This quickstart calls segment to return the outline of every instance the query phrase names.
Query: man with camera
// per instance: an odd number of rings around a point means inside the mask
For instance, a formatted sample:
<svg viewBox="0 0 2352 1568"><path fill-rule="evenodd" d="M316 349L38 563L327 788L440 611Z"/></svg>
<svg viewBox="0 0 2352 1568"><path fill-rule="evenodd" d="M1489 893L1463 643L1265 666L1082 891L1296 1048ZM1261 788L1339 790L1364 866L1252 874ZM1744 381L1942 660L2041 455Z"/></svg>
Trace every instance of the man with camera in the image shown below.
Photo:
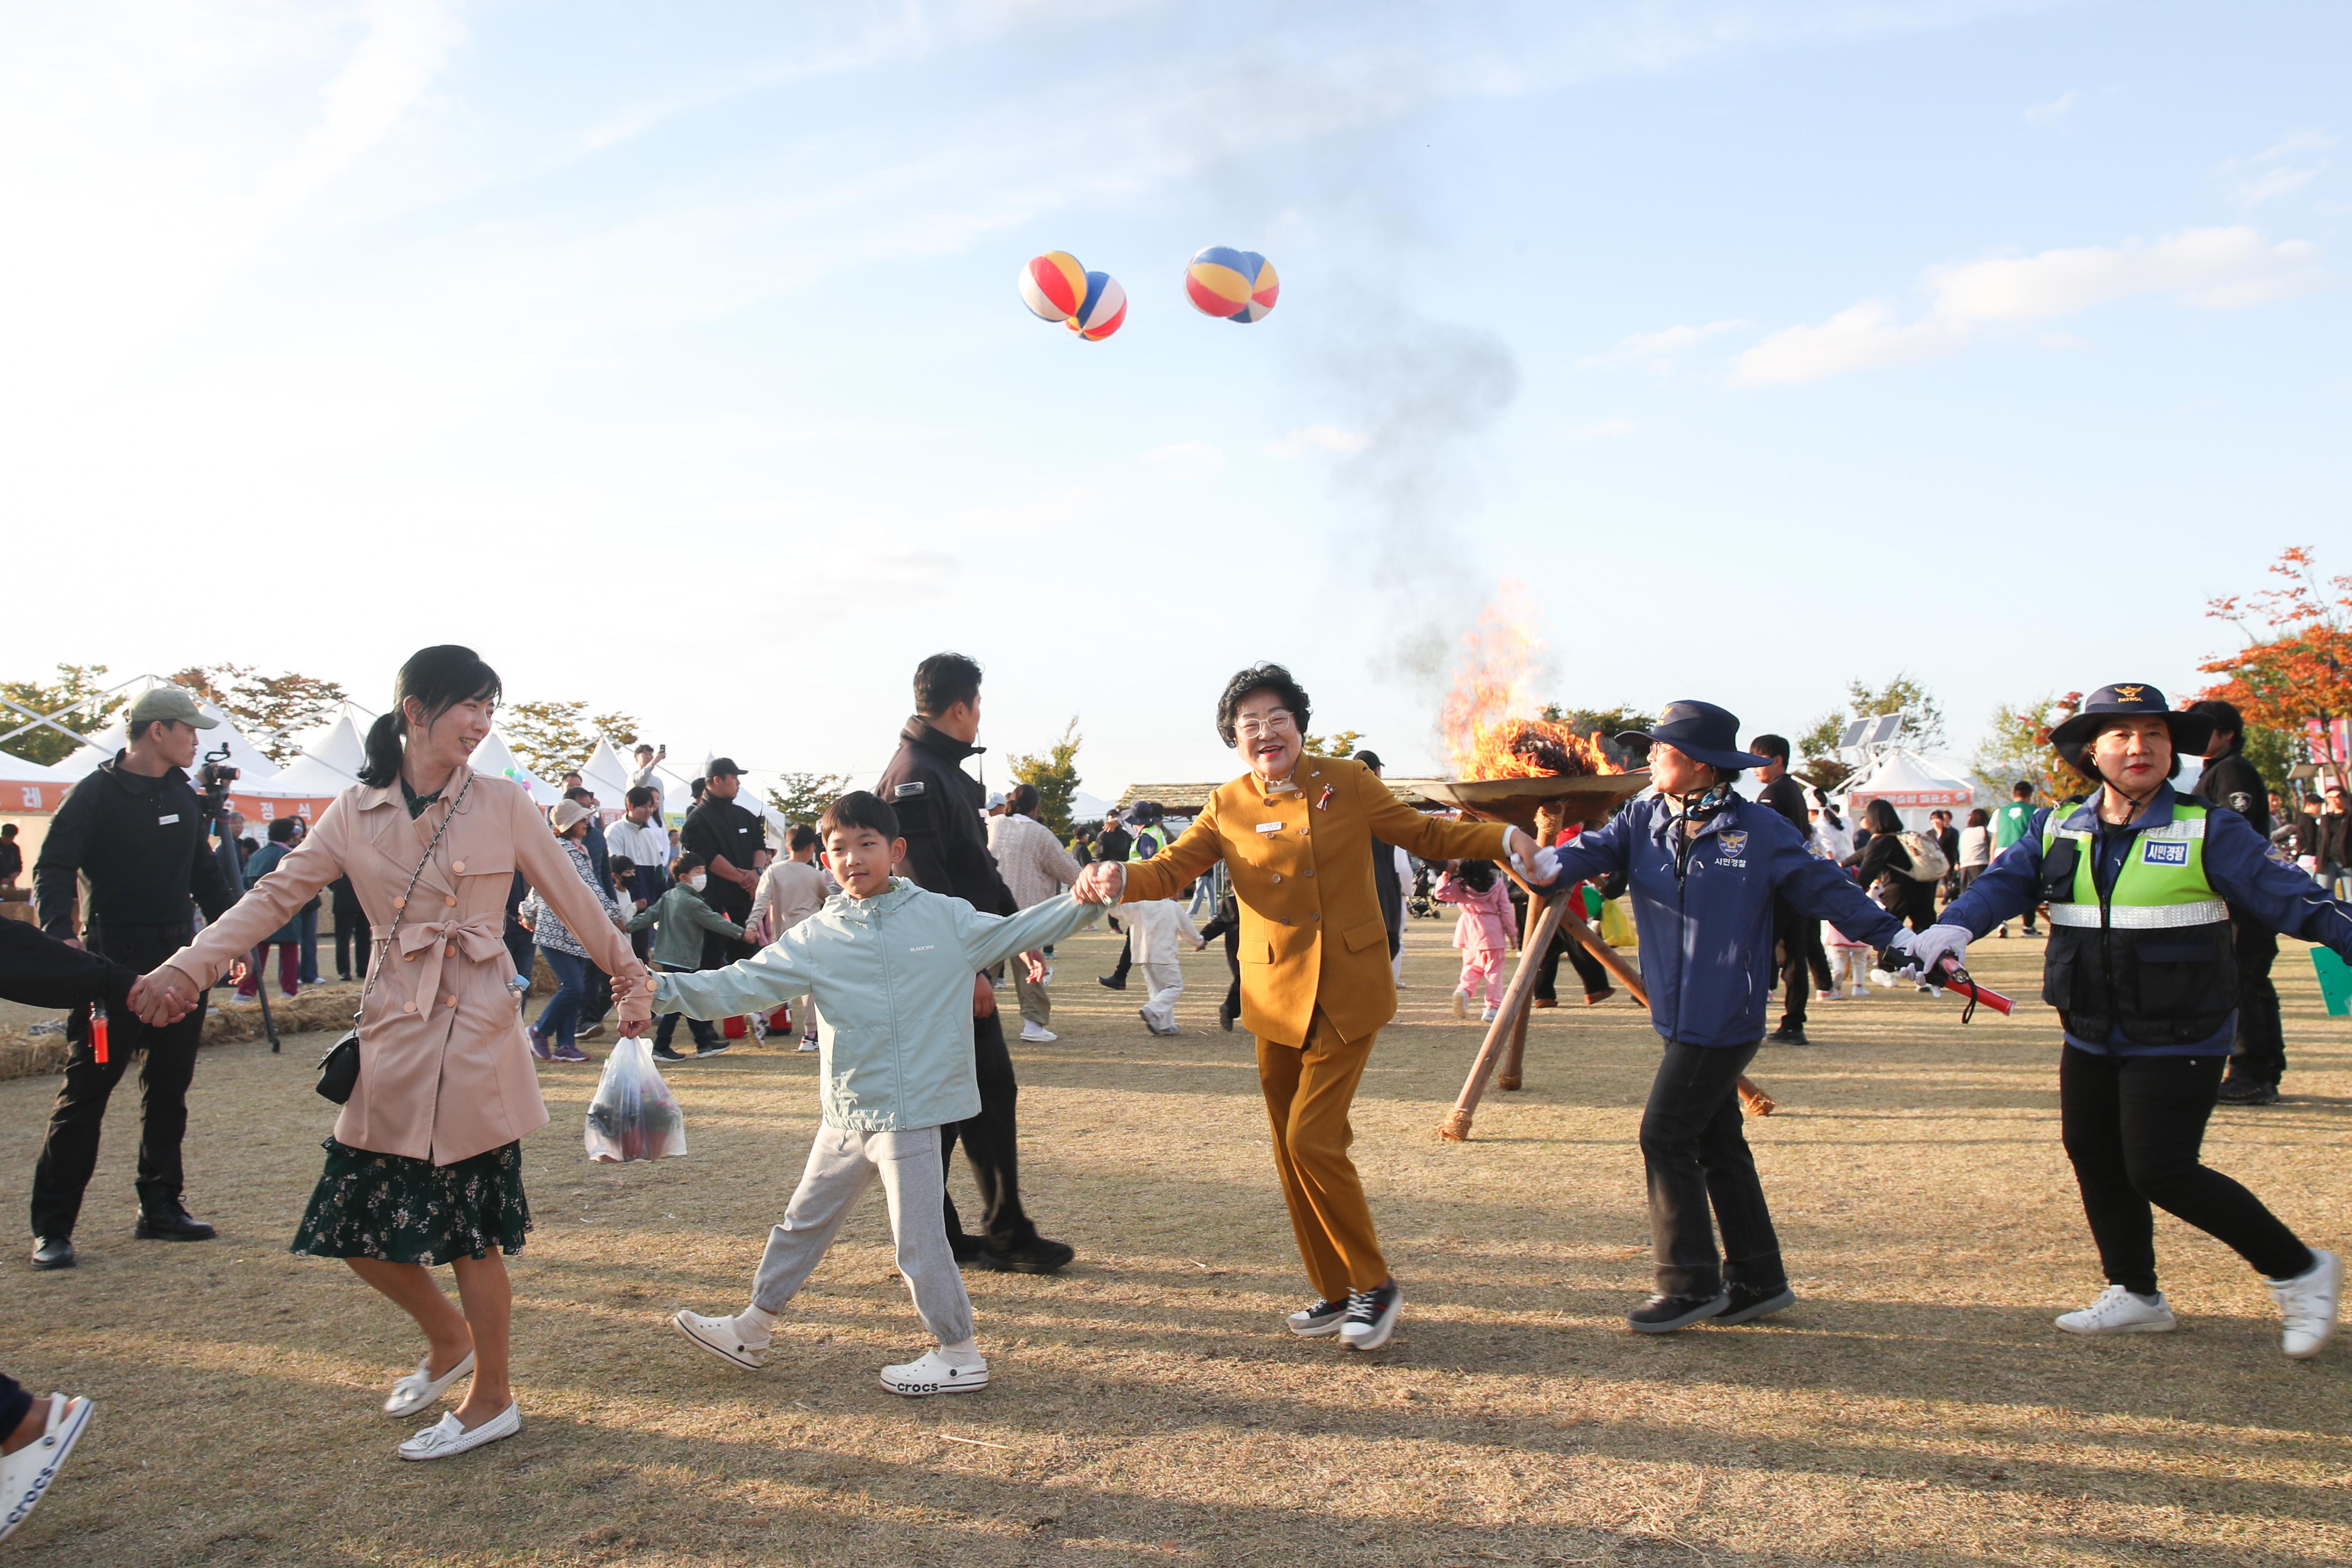
<svg viewBox="0 0 2352 1568"><path fill-rule="evenodd" d="M215 920L239 897L207 843L205 802L189 782L202 731L215 725L181 689L160 685L138 698L130 708L126 748L76 785L55 816L35 868L38 921L46 932L143 973L181 948L192 936L191 900ZM205 1009L202 1000L171 1026L152 1028L125 1010L110 1014L107 1059L93 1054L89 1005L76 1007L68 1028L71 1052L35 1174L31 1211L35 1269L64 1268L76 1262L71 1238L96 1158L107 1101L133 1058L142 1056L142 1124L136 1180L141 1213L133 1235L148 1239L202 1240L214 1237L213 1226L192 1218L181 1203L185 1105ZM88 878L90 892L79 942L72 927L78 875Z"/></svg>

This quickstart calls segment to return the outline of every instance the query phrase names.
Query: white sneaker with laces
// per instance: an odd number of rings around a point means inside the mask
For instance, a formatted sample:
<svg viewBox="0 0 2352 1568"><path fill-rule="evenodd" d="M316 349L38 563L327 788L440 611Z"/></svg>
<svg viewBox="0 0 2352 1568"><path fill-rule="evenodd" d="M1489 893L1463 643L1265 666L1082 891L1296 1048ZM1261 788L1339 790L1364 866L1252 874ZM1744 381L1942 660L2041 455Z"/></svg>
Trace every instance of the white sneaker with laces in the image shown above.
<svg viewBox="0 0 2352 1568"><path fill-rule="evenodd" d="M15 1453L0 1457L0 1540L4 1540L18 1528L45 1494L95 1413L90 1399L53 1394L47 1397L48 1414L42 1435Z"/></svg>
<svg viewBox="0 0 2352 1568"><path fill-rule="evenodd" d="M986 1360L976 1358L977 1365L959 1365L950 1361L936 1348L913 1363L887 1365L880 1372L880 1382L886 1389L909 1398L974 1391L985 1387L990 1378Z"/></svg>
<svg viewBox="0 0 2352 1568"><path fill-rule="evenodd" d="M1020 1037L1024 1042L1036 1043L1052 1043L1059 1037L1055 1032L1031 1021L1024 1021Z"/></svg>
<svg viewBox="0 0 2352 1568"><path fill-rule="evenodd" d="M2139 1296L2120 1285L2111 1285L2089 1307L2056 1317L2055 1325L2068 1331L2085 1335L2169 1331L2177 1326L2174 1315L2161 1290L2152 1297Z"/></svg>
<svg viewBox="0 0 2352 1568"><path fill-rule="evenodd" d="M1458 1019L1465 1019L1467 1016L1468 998L1466 994L1457 989L1452 995L1451 1005L1454 1016Z"/></svg>
<svg viewBox="0 0 2352 1568"><path fill-rule="evenodd" d="M411 1416L437 1402L454 1383L472 1372L475 1363L474 1352L470 1351L445 1374L436 1380L429 1374L430 1355L420 1361L415 1372L397 1380L382 1407L386 1415L397 1417Z"/></svg>
<svg viewBox="0 0 2352 1568"><path fill-rule="evenodd" d="M672 1319L673 1325L689 1341L732 1363L750 1370L763 1368L771 1346L768 1341L754 1342L739 1329L736 1318L705 1316L680 1310Z"/></svg>
<svg viewBox="0 0 2352 1568"><path fill-rule="evenodd" d="M2282 1349L2291 1358L2305 1359L2315 1355L2332 1334L2337 1317L2344 1268L2341 1258L2333 1253L2314 1248L2315 1264L2307 1272L2290 1279L2266 1281L2284 1320Z"/></svg>
<svg viewBox="0 0 2352 1568"><path fill-rule="evenodd" d="M517 1435L520 1429L519 1401L473 1429L463 1427L455 1411L446 1413L439 1422L416 1433L412 1438L399 1446L398 1456L406 1460L423 1461L451 1458Z"/></svg>
<svg viewBox="0 0 2352 1568"><path fill-rule="evenodd" d="M1290 1331L1300 1337L1325 1337L1340 1331L1348 1309L1347 1300L1319 1300L1311 1305L1288 1314L1286 1321Z"/></svg>

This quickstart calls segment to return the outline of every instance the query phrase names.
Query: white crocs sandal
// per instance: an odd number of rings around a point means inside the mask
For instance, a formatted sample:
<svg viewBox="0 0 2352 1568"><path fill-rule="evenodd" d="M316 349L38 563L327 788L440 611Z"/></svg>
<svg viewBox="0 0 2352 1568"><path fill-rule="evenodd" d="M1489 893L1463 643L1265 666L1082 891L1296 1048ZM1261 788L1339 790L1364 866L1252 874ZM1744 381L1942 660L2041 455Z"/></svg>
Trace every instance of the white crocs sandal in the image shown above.
<svg viewBox="0 0 2352 1568"><path fill-rule="evenodd" d="M409 1417L436 1404L457 1380L470 1373L475 1366L475 1353L470 1351L442 1377L436 1379L429 1375L429 1355L419 1363L415 1372L397 1380L382 1408L388 1416Z"/></svg>
<svg viewBox="0 0 2352 1568"><path fill-rule="evenodd" d="M763 1368L770 1347L748 1344L738 1331L733 1317L709 1317L680 1310L671 1321L679 1332L694 1343L733 1364L751 1371Z"/></svg>
<svg viewBox="0 0 2352 1568"><path fill-rule="evenodd" d="M914 1363L887 1365L881 1370L880 1382L886 1389L909 1398L975 1391L986 1387L990 1377L984 1359L975 1367L959 1367L950 1363L935 1349Z"/></svg>
<svg viewBox="0 0 2352 1568"><path fill-rule="evenodd" d="M0 1540L5 1540L19 1527L46 1493L91 1418L95 1407L89 1398L51 1394L47 1399L49 1413L43 1434L18 1452L0 1457Z"/></svg>
<svg viewBox="0 0 2352 1568"><path fill-rule="evenodd" d="M521 1427L518 1401L479 1426L468 1430L462 1426L454 1411L446 1413L438 1423L417 1432L412 1438L399 1446L398 1456L404 1460L422 1461L451 1458L517 1435Z"/></svg>

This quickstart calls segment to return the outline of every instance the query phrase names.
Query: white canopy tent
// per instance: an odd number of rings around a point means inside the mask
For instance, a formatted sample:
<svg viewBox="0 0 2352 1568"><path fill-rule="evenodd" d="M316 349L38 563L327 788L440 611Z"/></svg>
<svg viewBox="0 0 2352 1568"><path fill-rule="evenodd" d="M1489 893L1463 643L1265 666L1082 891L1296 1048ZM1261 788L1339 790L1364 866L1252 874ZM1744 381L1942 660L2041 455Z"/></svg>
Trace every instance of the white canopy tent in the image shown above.
<svg viewBox="0 0 2352 1568"><path fill-rule="evenodd" d="M470 758L470 765L478 773L508 778L522 785L535 803L543 808L553 805L562 798L561 789L538 778L515 755L502 733L494 729Z"/></svg>
<svg viewBox="0 0 2352 1568"><path fill-rule="evenodd" d="M600 803L602 825L608 826L617 820L625 808L626 791L630 788L629 771L608 739L600 737L589 758L578 767L583 785L596 795Z"/></svg>
<svg viewBox="0 0 2352 1568"><path fill-rule="evenodd" d="M1895 809L1907 830L1925 831L1930 826L1929 813L1937 808L1951 810L1959 820L1975 802L1975 786L1964 770L1949 763L1901 748L1886 752L1868 769L1845 782L1831 797L1851 822L1874 799L1885 799Z"/></svg>
<svg viewBox="0 0 2352 1568"><path fill-rule="evenodd" d="M40 814L54 812L79 774L68 774L56 766L36 763L0 752L0 815Z"/></svg>
<svg viewBox="0 0 2352 1568"><path fill-rule="evenodd" d="M215 728L199 732L199 756L228 745L227 764L239 770L236 793L274 777L282 770L250 742L229 717L210 701L198 699L198 711L216 721ZM77 782L110 759L127 744L127 720L120 720L88 739L85 745L57 765L57 770Z"/></svg>

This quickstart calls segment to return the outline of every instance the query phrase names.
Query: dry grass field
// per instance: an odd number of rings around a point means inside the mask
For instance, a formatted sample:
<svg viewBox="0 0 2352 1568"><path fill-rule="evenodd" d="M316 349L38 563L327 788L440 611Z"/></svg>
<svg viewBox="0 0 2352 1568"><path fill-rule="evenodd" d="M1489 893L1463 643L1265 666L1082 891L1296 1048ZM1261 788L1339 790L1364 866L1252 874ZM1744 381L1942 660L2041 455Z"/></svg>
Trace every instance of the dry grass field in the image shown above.
<svg viewBox="0 0 2352 1568"><path fill-rule="evenodd" d="M380 1399L418 1352L406 1322L338 1265L285 1255L331 1120L309 1082L322 1037L208 1050L195 1079L190 1200L224 1235L198 1247L131 1241L132 1096L120 1100L70 1273L33 1276L14 1244L0 1275L0 1365L31 1384L93 1394L98 1421L57 1491L2 1553L46 1564L756 1564L1500 1563L2334 1564L2352 1560L2352 1336L2311 1363L2284 1359L2268 1296L2233 1255L2162 1217L2158 1246L2180 1332L2084 1342L2049 1324L2101 1285L2056 1133L2054 1026L2037 1005L2009 1022L1906 993L1817 1008L1814 1047L1768 1050L1755 1069L1784 1110L1751 1127L1801 1302L1767 1325L1647 1339L1622 1327L1649 1279L1635 1126L1655 1040L1627 1003L1538 1015L1524 1093L1491 1096L1466 1146L1433 1140L1479 1036L1442 1009L1454 972L1440 922L1412 930L1405 1009L1376 1053L1357 1107L1357 1150L1408 1305L1393 1345L1370 1356L1287 1337L1279 1316L1307 1297L1274 1181L1247 1038L1214 1031L1220 954L1190 960L1182 1038L1150 1039L1125 997L1095 985L1113 950L1097 935L1062 947L1057 1045L1018 1047L1030 1205L1080 1256L1060 1278L971 1277L993 1385L969 1398L904 1402L877 1386L876 1368L919 1348L877 1194L784 1321L769 1370L739 1374L667 1329L672 1309L734 1310L814 1126L814 1058L761 1049L673 1070L694 1153L659 1165L591 1166L578 1131L594 1068L543 1073L555 1121L526 1145L538 1230L516 1266L521 1436L453 1463L402 1465ZM2219 1112L2207 1150L2321 1246L2352 1243L2352 1026L2325 1017L2300 945L2279 961L2294 1062L2288 1105ZM0 1170L22 1197L52 1085L0 1082ZM2023 997L2034 993L2040 942L1981 943L1978 972Z"/></svg>

